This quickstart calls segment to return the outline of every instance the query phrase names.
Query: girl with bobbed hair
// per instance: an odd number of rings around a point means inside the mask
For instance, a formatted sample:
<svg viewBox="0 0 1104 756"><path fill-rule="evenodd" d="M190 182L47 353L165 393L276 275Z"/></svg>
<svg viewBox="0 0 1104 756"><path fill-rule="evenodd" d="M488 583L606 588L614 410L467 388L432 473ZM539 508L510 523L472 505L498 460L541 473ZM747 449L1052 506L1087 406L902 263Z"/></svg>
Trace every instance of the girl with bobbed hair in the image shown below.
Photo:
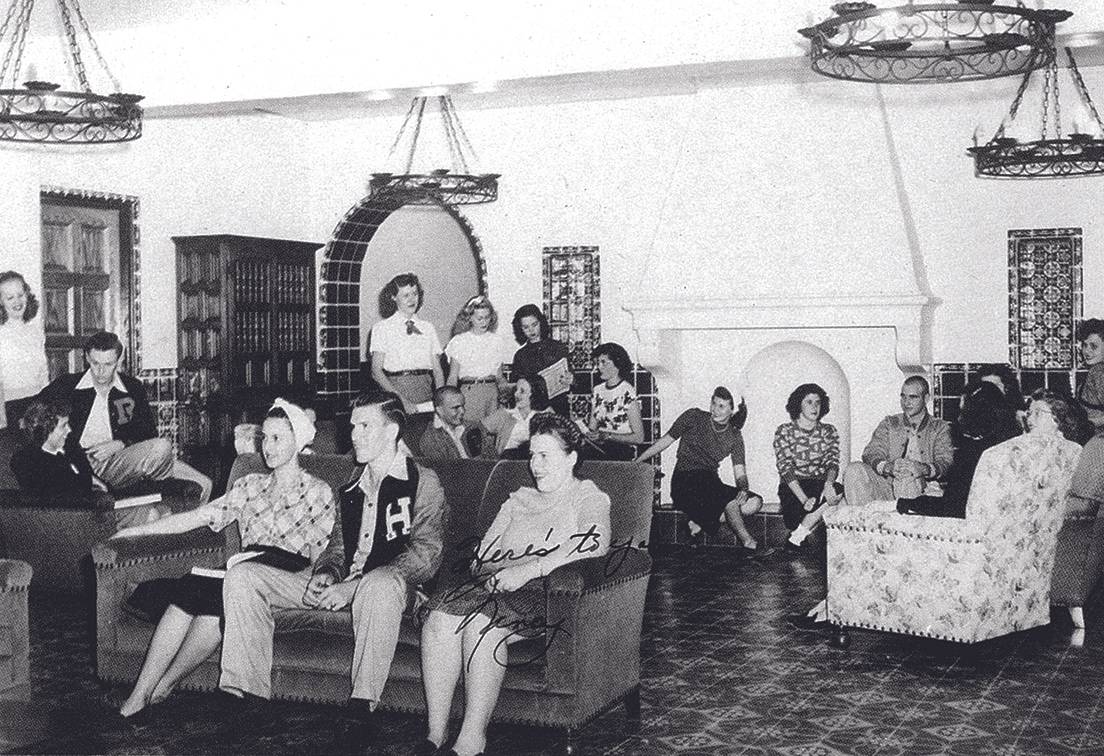
<svg viewBox="0 0 1104 756"><path fill-rule="evenodd" d="M573 378L567 345L551 337L551 328L545 315L536 305L531 303L522 306L513 314L512 327L516 342L521 346L514 354L512 366L515 375L541 375L546 381L553 410L565 417L570 417L568 396Z"/></svg>
<svg viewBox="0 0 1104 756"><path fill-rule="evenodd" d="M742 399L737 406L731 391L719 385L712 394L709 411L693 408L687 410L678 417L667 432L640 455L636 461L646 461L678 441L677 459L671 482L671 496L675 507L687 514L691 524L691 543L700 543L703 534L711 536L718 532L722 518L741 544L741 556L757 557L766 555L746 526L744 518L758 512L762 505L762 497L750 490L746 471L744 445L740 430L747 416L746 406ZM730 458L736 486L729 486L720 480L718 466L726 458Z"/></svg>
<svg viewBox="0 0 1104 756"><path fill-rule="evenodd" d="M454 565L442 567L440 583L427 604L429 612L422 629L421 653L428 721L427 741L418 748L418 753L434 753L445 746L455 688L462 674L464 681L464 719L451 751L461 756L472 756L486 750L486 732L510 659L510 644L528 637L544 637L547 621L543 590L518 590L581 558L601 557L610 549L610 498L592 482L574 476L583 435L572 421L553 413L536 416L532 422L530 467L536 488L523 487L508 497L472 555L466 555ZM585 534L585 546L579 547L580 534Z"/></svg>
<svg viewBox="0 0 1104 756"><path fill-rule="evenodd" d="M780 480L778 492L784 523L792 532L784 546L791 551L800 547L805 539L820 522L825 505L832 506L838 502L844 490L836 480L839 472L839 437L836 427L821 420L830 411L830 400L825 390L815 382L798 385L790 394L785 406L791 422L781 424L776 430L773 443Z"/></svg>
<svg viewBox="0 0 1104 756"><path fill-rule="evenodd" d="M458 386L465 399L465 422L476 423L499 408L499 387L504 384L503 361L505 346L497 332L498 315L489 298L484 295L477 295L469 299L458 313L452 329L452 336L444 351L449 360L448 385Z"/></svg>
<svg viewBox="0 0 1104 756"><path fill-rule="evenodd" d="M8 270L0 274L0 396L4 404L4 417L0 419L0 429L6 424L16 428L24 412L33 399L48 383L48 370L45 349L44 330L30 323L38 314L39 302L22 275L16 271Z"/></svg>
<svg viewBox="0 0 1104 756"><path fill-rule="evenodd" d="M20 421L20 428L27 444L13 454L10 465L21 489L41 497L66 496L80 497L90 493L96 481L101 491L107 487L96 479L85 454L73 451L72 447L67 448L65 443L70 431L69 424L70 407L68 403L34 400L27 407Z"/></svg>
<svg viewBox="0 0 1104 756"><path fill-rule="evenodd" d="M488 433L494 436L495 441L493 449L488 444L484 444L484 455L513 459L529 459L530 424L540 415L552 413L544 381L540 376L520 376L517 381L514 390L514 407L499 409L482 419L481 426Z"/></svg>
<svg viewBox="0 0 1104 756"><path fill-rule="evenodd" d="M392 278L380 293L380 313L384 319L373 324L369 337L370 369L373 380L385 391L399 395L407 415L422 411L431 411L433 388L445 385L445 378L440 359L442 351L435 327L429 322L416 316L424 301L424 288L414 273L403 273Z"/></svg>
<svg viewBox="0 0 1104 756"><path fill-rule="evenodd" d="M627 380L632 373L633 364L626 350L619 344L609 342L598 345L592 352L592 358L602 381L592 389L592 408L587 437L602 453L605 459L630 461L637 455L636 445L644 441L643 423L635 389Z"/></svg>

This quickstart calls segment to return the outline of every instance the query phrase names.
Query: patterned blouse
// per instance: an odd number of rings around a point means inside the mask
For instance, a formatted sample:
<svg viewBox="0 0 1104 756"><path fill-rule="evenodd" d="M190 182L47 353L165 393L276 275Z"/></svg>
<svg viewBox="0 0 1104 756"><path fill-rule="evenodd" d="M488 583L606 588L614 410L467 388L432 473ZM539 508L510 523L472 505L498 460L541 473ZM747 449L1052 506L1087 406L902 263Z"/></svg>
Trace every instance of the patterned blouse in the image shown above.
<svg viewBox="0 0 1104 756"><path fill-rule="evenodd" d="M627 382L623 380L611 389L603 382L593 388L592 395L592 406L593 416L596 422L596 430L617 434L631 433L628 412L629 407L637 401L637 395L633 387Z"/></svg>
<svg viewBox="0 0 1104 756"><path fill-rule="evenodd" d="M802 429L795 420L781 425L776 430L773 443L778 471L783 486L795 480L835 480L839 469L839 436L836 428L831 424L820 422L811 430Z"/></svg>
<svg viewBox="0 0 1104 756"><path fill-rule="evenodd" d="M208 526L217 533L234 521L238 521L243 548L253 545L269 545L306 556L313 562L327 546L334 524L337 511L332 490L329 484L299 469L299 482L295 489L274 499L276 478L274 474L249 474L237 480L226 495L208 505Z"/></svg>

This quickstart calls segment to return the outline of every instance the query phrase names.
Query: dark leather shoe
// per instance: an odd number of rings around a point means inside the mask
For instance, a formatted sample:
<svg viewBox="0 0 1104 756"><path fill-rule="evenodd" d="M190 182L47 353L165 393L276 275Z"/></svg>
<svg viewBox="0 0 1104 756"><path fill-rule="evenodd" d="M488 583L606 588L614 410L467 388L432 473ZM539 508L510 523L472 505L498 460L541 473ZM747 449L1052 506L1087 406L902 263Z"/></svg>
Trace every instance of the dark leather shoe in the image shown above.
<svg viewBox="0 0 1104 756"><path fill-rule="evenodd" d="M445 753L442 747L437 746L431 741L427 739L416 746L412 752L412 756L437 756L437 754Z"/></svg>
<svg viewBox="0 0 1104 756"><path fill-rule="evenodd" d="M821 631L829 628L829 624L827 620L818 620L814 617L807 614L788 614L785 618L788 624L798 630L805 631Z"/></svg>

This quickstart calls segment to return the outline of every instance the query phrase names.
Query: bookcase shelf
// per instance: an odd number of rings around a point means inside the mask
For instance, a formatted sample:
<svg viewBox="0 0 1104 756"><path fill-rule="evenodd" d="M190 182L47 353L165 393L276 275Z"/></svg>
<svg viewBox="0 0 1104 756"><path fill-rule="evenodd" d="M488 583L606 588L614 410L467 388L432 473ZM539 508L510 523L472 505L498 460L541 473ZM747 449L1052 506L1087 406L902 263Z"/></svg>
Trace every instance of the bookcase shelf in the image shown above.
<svg viewBox="0 0 1104 756"><path fill-rule="evenodd" d="M318 243L229 235L175 236L178 292L178 350L180 381L180 443L186 456L199 459L221 459L219 452L232 444L232 427L238 422L259 420L277 395L301 403L313 397L315 338L315 253L322 245Z"/></svg>

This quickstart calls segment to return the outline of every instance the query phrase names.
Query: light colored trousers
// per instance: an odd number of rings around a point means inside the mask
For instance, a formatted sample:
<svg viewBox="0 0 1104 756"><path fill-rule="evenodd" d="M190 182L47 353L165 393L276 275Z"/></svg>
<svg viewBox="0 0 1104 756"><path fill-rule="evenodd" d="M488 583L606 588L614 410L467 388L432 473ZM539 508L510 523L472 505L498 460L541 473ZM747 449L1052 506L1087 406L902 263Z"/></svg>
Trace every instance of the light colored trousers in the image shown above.
<svg viewBox="0 0 1104 756"><path fill-rule="evenodd" d="M876 500L895 500L891 481L879 475L868 465L860 461L849 463L845 470L843 478L844 493L847 504L852 505L865 506Z"/></svg>
<svg viewBox="0 0 1104 756"><path fill-rule="evenodd" d="M310 570L294 573L246 561L235 565L228 571L224 583L225 628L222 649L220 688L252 694L266 699L271 698L271 676L273 649L274 611L282 609L304 609L303 598L311 574ZM353 698L368 700L373 706L378 702L387 679L397 644L402 613L408 602L407 584L403 577L387 566L370 571L360 579L351 607L355 642L351 673Z"/></svg>
<svg viewBox="0 0 1104 756"><path fill-rule="evenodd" d="M97 460L89 456L89 462L94 473L113 489L124 489L143 481L157 481L166 479L173 473L174 457L171 443L163 437L145 440L126 447L103 460Z"/></svg>

